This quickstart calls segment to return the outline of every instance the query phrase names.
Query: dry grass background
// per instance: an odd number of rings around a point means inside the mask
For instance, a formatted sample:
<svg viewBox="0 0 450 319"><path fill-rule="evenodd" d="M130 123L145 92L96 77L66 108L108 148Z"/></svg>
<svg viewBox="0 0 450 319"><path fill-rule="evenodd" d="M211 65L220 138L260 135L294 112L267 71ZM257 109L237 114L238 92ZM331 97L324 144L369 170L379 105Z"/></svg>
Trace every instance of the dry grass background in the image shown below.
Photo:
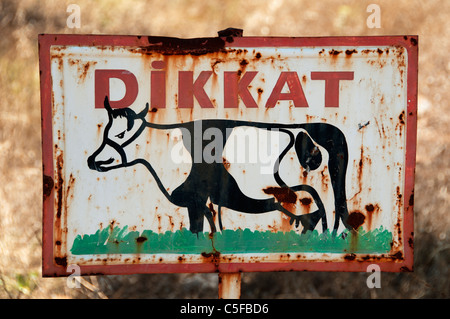
<svg viewBox="0 0 450 319"><path fill-rule="evenodd" d="M64 278L41 278L42 186L39 77L37 35L41 33L134 34L185 37L217 36L217 31L231 26L244 29L245 36L269 35L278 36L378 35L419 34L419 111L415 203L415 273L382 273L381 278L381 289L368 289L366 283L367 273L247 273L243 275L242 298L449 298L450 224L449 208L450 152L450 106L449 61L450 43L450 1L331 1L263 1L259 0L201 1L92 1L86 0L64 1L0 0L0 289L0 298L217 298L217 274L180 274L84 277L81 289L69 289ZM381 29L369 29L366 25L366 9L369 3L378 3L381 9ZM66 25L68 3L77 3L81 9L81 29L69 29Z"/></svg>

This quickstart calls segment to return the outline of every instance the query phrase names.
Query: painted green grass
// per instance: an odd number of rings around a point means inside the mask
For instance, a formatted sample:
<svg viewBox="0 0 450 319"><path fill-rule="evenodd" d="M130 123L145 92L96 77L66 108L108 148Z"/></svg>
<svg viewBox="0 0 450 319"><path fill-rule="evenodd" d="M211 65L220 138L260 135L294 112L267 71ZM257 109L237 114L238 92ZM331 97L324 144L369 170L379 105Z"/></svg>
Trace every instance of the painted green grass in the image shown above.
<svg viewBox="0 0 450 319"><path fill-rule="evenodd" d="M77 236L70 251L75 255L92 254L155 254L159 253L188 254L212 253L216 251L224 254L229 253L299 253L303 252L338 253L385 253L391 251L392 233L382 227L368 232L360 228L356 234L346 231L337 236L333 236L328 232L320 234L315 230L302 235L292 231L288 232L252 231L248 229L240 230L224 230L211 235L205 232L197 235L184 228L174 232L157 233L147 229L141 233L134 231L129 231L126 225L123 229L118 227L102 229L91 235Z"/></svg>

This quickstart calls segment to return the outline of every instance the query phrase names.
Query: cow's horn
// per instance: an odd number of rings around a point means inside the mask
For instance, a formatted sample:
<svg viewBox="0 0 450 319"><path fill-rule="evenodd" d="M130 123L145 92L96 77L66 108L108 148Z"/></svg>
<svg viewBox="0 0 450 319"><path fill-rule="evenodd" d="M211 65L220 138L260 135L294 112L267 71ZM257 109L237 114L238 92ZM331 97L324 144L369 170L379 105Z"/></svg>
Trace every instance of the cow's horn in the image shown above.
<svg viewBox="0 0 450 319"><path fill-rule="evenodd" d="M149 103L146 103L145 109L143 110L138 114L137 115L138 118L143 118L147 115L149 108Z"/></svg>
<svg viewBox="0 0 450 319"><path fill-rule="evenodd" d="M109 100L107 95L105 96L104 105L105 109L109 112L107 113L112 113L112 109L109 103Z"/></svg>

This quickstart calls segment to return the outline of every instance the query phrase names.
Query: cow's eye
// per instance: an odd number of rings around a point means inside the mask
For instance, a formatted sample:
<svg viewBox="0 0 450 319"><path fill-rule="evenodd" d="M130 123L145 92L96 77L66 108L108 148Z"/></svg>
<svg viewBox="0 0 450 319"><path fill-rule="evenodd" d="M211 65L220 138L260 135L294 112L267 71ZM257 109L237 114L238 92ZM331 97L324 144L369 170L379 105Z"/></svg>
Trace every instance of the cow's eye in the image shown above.
<svg viewBox="0 0 450 319"><path fill-rule="evenodd" d="M116 135L117 138L122 139L124 137L125 133L125 131L122 132Z"/></svg>

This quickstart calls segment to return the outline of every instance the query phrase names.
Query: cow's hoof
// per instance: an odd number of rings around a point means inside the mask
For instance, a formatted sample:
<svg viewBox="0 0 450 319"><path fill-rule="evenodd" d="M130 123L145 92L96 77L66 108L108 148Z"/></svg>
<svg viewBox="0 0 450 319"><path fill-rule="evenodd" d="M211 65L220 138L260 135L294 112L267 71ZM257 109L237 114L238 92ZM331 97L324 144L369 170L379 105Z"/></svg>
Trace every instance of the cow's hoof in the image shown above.
<svg viewBox="0 0 450 319"><path fill-rule="evenodd" d="M290 224L291 226L294 222L295 220L295 227L298 228L300 224L300 216L294 216L296 217L291 217L290 220Z"/></svg>

